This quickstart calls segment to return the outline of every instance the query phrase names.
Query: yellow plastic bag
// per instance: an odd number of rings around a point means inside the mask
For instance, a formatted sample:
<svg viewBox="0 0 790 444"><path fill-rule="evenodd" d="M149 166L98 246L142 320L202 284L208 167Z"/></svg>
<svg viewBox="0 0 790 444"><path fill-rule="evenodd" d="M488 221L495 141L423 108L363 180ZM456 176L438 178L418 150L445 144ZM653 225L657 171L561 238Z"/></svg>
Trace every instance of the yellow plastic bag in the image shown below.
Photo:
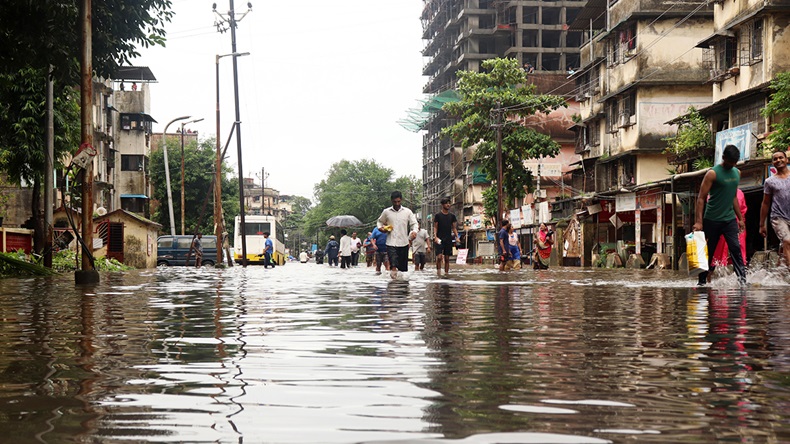
<svg viewBox="0 0 790 444"><path fill-rule="evenodd" d="M705 271L709 271L707 244L705 237L704 232L700 231L695 231L686 235L685 238L687 246L686 249L689 273L690 276L696 276Z"/></svg>

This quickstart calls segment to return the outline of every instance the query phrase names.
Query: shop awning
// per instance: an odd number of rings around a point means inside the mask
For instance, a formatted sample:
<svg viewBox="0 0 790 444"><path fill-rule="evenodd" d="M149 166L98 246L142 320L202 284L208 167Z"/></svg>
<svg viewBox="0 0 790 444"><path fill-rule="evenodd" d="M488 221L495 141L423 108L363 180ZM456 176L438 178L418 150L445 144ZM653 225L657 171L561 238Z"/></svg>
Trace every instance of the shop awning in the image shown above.
<svg viewBox="0 0 790 444"><path fill-rule="evenodd" d="M148 196L147 196L143 194L121 194L121 197L122 199L127 198L133 198L148 199Z"/></svg>

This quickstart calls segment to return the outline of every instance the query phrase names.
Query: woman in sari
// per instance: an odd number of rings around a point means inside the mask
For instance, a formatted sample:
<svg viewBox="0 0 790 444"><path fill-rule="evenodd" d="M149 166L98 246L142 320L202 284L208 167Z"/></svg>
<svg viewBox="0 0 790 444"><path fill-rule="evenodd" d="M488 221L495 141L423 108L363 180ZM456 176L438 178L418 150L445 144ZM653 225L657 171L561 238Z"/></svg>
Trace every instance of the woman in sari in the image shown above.
<svg viewBox="0 0 790 444"><path fill-rule="evenodd" d="M545 223L541 223L536 241L536 251L534 255L534 269L548 269L549 265L549 260L553 243L553 231L549 230Z"/></svg>

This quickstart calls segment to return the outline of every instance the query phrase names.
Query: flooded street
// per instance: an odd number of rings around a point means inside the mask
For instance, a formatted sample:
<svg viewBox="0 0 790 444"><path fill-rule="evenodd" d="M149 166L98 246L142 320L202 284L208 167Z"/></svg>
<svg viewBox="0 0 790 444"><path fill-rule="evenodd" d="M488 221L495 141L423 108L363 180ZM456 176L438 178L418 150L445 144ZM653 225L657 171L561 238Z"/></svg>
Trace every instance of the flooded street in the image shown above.
<svg viewBox="0 0 790 444"><path fill-rule="evenodd" d="M0 425L6 436L0 441L19 443L110 442L359 443L363 442L564 443L643 442L657 443L790 442L790 285L763 273L749 277L754 284L742 290L726 283L703 289L693 288L694 279L672 271L563 268L500 274L491 267L453 268L449 277L436 277L435 270L408 274L395 282L364 267L347 271L314 264L291 263L278 268L168 268L102 275L100 286L76 289L72 276L2 281L0 344Z"/></svg>

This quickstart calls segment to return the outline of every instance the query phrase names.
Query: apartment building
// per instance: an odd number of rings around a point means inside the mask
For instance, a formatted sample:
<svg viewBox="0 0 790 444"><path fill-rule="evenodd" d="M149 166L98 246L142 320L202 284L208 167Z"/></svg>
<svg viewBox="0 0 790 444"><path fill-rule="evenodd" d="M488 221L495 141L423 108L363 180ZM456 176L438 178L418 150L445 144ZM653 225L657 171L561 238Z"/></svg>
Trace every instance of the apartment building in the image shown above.
<svg viewBox="0 0 790 444"><path fill-rule="evenodd" d="M756 156L757 141L764 139L770 129L771 121L759 113L767 104L770 81L779 73L790 70L790 0L735 0L713 2L714 19L712 32L697 44L704 52L706 66L709 70L708 83L712 96L712 104L698 111L708 117L718 140L742 141L741 151L745 161ZM736 133L744 133L750 137L732 138Z"/></svg>
<svg viewBox="0 0 790 444"><path fill-rule="evenodd" d="M698 108L711 104L710 86L704 85L710 73L703 61L703 52L695 47L700 38L712 30L712 9L704 2L678 4L659 0L590 0L571 29L586 29L585 41L581 49L581 67L573 76L577 85L576 96L581 105L580 118L577 123L577 152L583 156L583 163L573 183L587 191L607 192L635 186L666 178L670 167L663 152L666 147L665 138L674 134L677 128L665 123L680 115L686 114L691 106Z"/></svg>
<svg viewBox="0 0 790 444"><path fill-rule="evenodd" d="M585 0L535 1L513 0L509 1L489 0L424 0L424 9L422 15L425 63L423 74L429 78L422 92L435 97L455 87L458 70L480 71L482 60L499 57L514 57L536 78L547 75L554 79L579 66L579 46L581 42L581 32L568 30L568 26L576 17L584 4ZM440 210L439 200L449 196L453 205L451 212L468 217L482 209L479 189L481 179L471 164L471 154L455 147L449 138L441 137L441 130L454 122L440 110L435 110L420 127L425 131L423 139L423 173L424 195L422 214L431 215ZM542 82L537 92L546 93L556 89L563 81ZM466 189L470 185L479 185L474 191Z"/></svg>

